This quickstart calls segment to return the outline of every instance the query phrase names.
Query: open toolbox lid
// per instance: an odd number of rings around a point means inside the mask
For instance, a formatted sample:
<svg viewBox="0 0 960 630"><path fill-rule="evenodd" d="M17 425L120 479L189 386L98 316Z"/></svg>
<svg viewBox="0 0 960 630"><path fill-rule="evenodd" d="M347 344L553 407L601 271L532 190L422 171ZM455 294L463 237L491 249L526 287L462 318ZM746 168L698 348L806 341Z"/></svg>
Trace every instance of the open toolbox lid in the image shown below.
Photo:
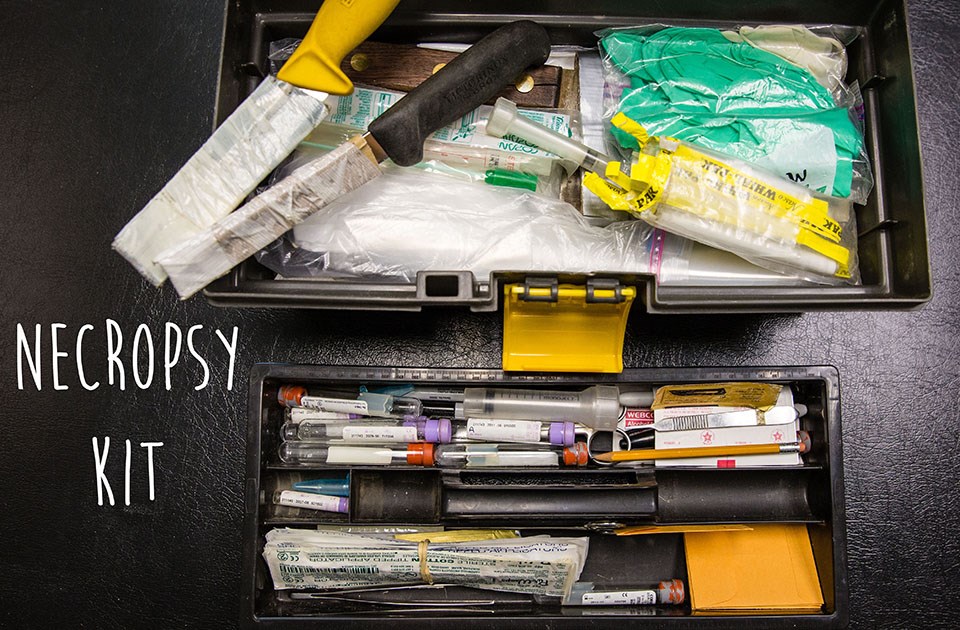
<svg viewBox="0 0 960 630"><path fill-rule="evenodd" d="M554 2L540 14L519 15L510 3L496 1L466 8L453 0L438 0L420 3L403 2L371 39L386 42L472 42L499 25L520 18L531 18L547 26L553 44L597 47L596 30L610 27L657 23L712 27L769 23L835 24L859 27L861 35L848 46L849 66L846 83L857 83L862 93L866 149L876 182L865 206L856 206L861 286L732 286L659 283L654 275L610 272L579 274L502 270L481 278L466 270L421 270L411 282L342 278L330 279L281 278L254 260L248 260L203 290L208 301L217 306L421 311L424 307L465 306L476 312L504 310L503 366L508 370L583 371L618 372L622 367L623 324L634 301L649 313L795 312L821 310L899 309L917 307L929 300L932 292L913 79L905 2L860 0L839 6L829 3L782 0L725 7L722 15L700 0L686 0L659 7L653 15L628 2L605 0L587 7L571 1ZM288 37L302 37L317 7L306 0L263 1L243 0L228 6L218 98L217 124L222 121L265 75L269 43ZM577 305L568 295L538 295L542 287L564 286L589 296L591 286L619 286L617 306L588 298ZM731 254L704 247L697 264L707 270L728 264L705 251L739 260Z"/></svg>
<svg viewBox="0 0 960 630"><path fill-rule="evenodd" d="M650 313L794 312L820 310L899 309L917 307L929 300L932 290L927 241L916 108L905 2L861 0L842 4L782 0L725 7L722 15L702 0L686 0L658 7L655 15L624 1L606 0L586 7L571 1L554 2L543 13L518 15L509 2L490 2L466 8L453 0L437 0L423 3L403 3L372 39L388 42L440 41L469 43L496 26L521 17L535 19L548 27L553 43L596 47L594 32L602 28L657 22L697 26L775 23L836 24L860 27L862 35L848 47L849 63L847 83L858 82L863 95L865 139L876 183L866 205L857 207L858 246L863 283L859 286L696 286L659 284L649 275L605 273L601 276L636 288L640 303ZM423 270L413 282L347 280L275 279L275 274L250 259L204 290L206 298L216 306L419 310L426 306L461 305L476 311L498 310L505 285L547 275L514 270L495 272L488 278L474 277L469 271ZM259 2L251 0L231 4L228 8L218 98L217 123L221 122L260 80L265 71L268 43L282 38L302 36L317 6L306 0ZM557 281L581 283L594 274L573 276L560 274Z"/></svg>

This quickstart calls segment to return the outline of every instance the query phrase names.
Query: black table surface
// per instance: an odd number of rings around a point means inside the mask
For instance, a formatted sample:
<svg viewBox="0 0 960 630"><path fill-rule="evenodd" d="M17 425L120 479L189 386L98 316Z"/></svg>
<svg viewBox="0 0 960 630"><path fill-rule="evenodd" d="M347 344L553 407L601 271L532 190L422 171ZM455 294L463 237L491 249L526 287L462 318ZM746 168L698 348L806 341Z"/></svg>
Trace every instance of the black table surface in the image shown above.
<svg viewBox="0 0 960 630"><path fill-rule="evenodd" d="M113 235L209 135L212 124L224 2L140 2L3 1L0 5L0 207L4 223L0 231L0 403L3 419L0 459L2 537L0 541L0 623L9 627L133 627L232 626L238 621L247 373L256 361L390 366L500 367L500 317L454 309L411 314L215 309L199 298L180 303L169 287L157 291L108 248ZM950 0L910 3L934 289L934 300L916 312L815 313L795 316L656 317L635 312L629 323L624 359L627 366L832 364L839 367L842 385L851 618L852 627L955 627L960 601L960 457L960 368L960 249L960 162L957 135L960 128L960 3ZM164 322L205 327L196 333L197 351L212 360L210 384L197 392L201 369L185 359L166 390L159 372L149 390L139 391L128 371L126 392L108 385L103 337L107 318L119 322L127 353L138 324L148 324L160 355ZM32 338L35 324L43 324L43 388L17 386L17 322ZM92 438L112 438L107 472L118 505L98 505ZM226 390L225 353L212 330L241 329L233 391ZM51 323L63 323L61 379L70 389L53 390L49 334ZM84 391L78 380L74 346L78 328L87 322L85 377L102 382L97 391ZM156 451L156 500L146 500L145 452L139 442L164 442ZM123 443L132 441L131 506L123 505Z"/></svg>

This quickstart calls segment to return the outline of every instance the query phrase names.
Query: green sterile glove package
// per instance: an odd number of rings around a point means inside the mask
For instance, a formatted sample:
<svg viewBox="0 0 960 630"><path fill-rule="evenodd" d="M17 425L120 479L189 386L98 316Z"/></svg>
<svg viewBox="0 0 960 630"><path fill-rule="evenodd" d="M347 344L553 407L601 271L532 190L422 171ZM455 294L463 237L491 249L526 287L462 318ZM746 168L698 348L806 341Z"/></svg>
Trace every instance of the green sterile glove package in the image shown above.
<svg viewBox="0 0 960 630"><path fill-rule="evenodd" d="M734 157L822 193L865 203L873 183L864 147L860 115L863 106L857 86L845 87L842 81L847 66L843 44L834 37L823 37L799 26L744 27L736 31L655 26L612 30L601 33L600 49L604 59L606 119L620 112L645 127L651 135L672 137ZM624 155L638 148L635 138L613 127L612 134ZM857 34L845 33L849 40Z"/></svg>

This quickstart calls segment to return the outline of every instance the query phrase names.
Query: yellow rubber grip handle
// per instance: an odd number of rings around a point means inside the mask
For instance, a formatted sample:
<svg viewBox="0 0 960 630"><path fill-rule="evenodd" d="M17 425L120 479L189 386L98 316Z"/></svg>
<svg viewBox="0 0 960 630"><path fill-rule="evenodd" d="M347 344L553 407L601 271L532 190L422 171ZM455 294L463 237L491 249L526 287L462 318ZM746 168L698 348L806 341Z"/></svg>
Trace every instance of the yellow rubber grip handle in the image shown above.
<svg viewBox="0 0 960 630"><path fill-rule="evenodd" d="M401 0L326 0L319 10L304 39L278 73L278 79L300 87L338 95L352 94L353 84L340 68L340 63L347 54L361 43L383 23Z"/></svg>

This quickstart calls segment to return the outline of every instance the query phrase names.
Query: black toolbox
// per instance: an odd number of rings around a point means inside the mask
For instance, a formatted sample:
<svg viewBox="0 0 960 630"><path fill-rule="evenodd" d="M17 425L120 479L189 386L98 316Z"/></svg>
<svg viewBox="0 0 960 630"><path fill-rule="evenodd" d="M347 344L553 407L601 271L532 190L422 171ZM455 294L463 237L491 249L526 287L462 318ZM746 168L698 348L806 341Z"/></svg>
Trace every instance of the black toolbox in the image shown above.
<svg viewBox="0 0 960 630"><path fill-rule="evenodd" d="M773 628L843 627L848 620L848 603L839 378L833 367L629 369L618 375L572 374L512 374L497 370L357 367L257 364L251 373L243 541L241 619L246 627L355 627L481 625L509 623L515 627L614 627L625 622L646 627ZM285 415L276 395L282 384L331 389L412 384L571 390L600 384L642 386L733 381L765 382L792 385L795 400L808 408L799 425L811 434L812 447L800 466L721 468L603 467L532 469L444 469L403 466L396 467L292 465L278 459L279 431ZM676 577L687 580L682 534L618 537L608 532L619 525L723 523L803 523L807 525L824 604L819 614L693 615L689 606L565 607L527 602L472 612L455 610L358 608L339 602L321 602L292 598L289 591L275 591L262 556L265 532L274 527L312 528L320 524L408 525L439 524L442 513L447 527L495 527L590 537L590 553L580 580L602 584L649 583ZM411 502L382 491L385 510L358 510L352 498L349 513L337 514L274 506L272 493L309 473L331 478L349 473L351 495L416 486L427 499ZM573 514L546 516L537 504L552 492L580 494ZM476 492L495 497L496 512L479 513L475 508ZM432 494L423 488L443 488Z"/></svg>
<svg viewBox="0 0 960 630"><path fill-rule="evenodd" d="M867 150L876 182L866 206L856 206L862 286L747 287L659 286L652 276L610 273L599 279L636 287L647 311L657 313L901 309L919 306L930 299L932 289L928 252L915 95L905 0L853 0L841 3L824 0L755 0L717 3L700 0L683 0L655 5L608 0L586 3L564 0L523 4L502 1L404 0L371 40L393 42L472 42L499 25L518 18L531 18L547 26L553 43L596 47L595 31L607 27L653 23L695 26L724 26L778 23L814 25L833 24L861 27L862 35L847 48L850 60L847 82L857 81L863 93ZM414 282L323 281L298 279L277 280L274 273L250 259L204 290L208 301L223 306L418 310L429 305L462 305L477 311L496 311L505 283L522 283L527 275L521 270L505 270L488 278L474 278L471 273L454 270L424 270ZM303 35L317 10L317 0L241 0L228 3L218 95L216 125L223 121L260 80L266 70L269 42ZM585 276L561 277L560 282L584 284Z"/></svg>

